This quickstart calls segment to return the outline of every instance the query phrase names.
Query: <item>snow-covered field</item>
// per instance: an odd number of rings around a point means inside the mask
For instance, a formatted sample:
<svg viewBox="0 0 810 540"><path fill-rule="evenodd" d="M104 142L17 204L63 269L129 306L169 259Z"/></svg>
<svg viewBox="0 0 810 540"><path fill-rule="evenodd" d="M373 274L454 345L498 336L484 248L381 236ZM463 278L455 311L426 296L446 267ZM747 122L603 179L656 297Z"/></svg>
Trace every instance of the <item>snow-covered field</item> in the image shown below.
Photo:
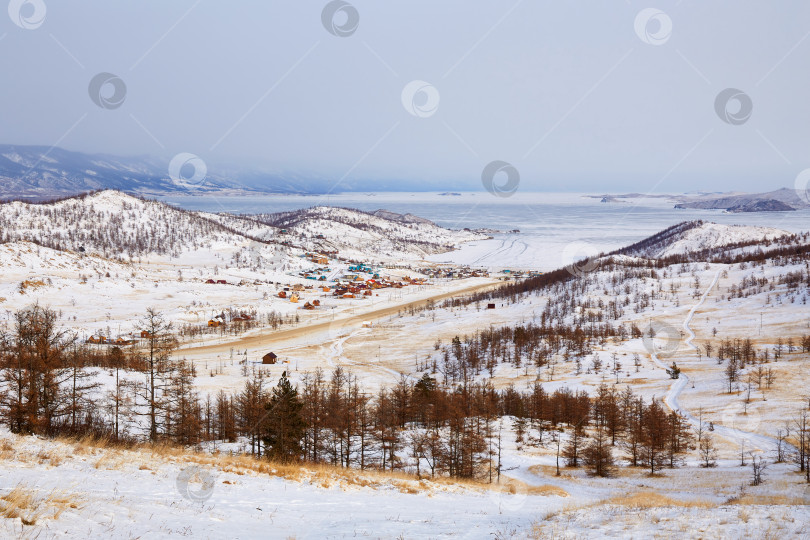
<svg viewBox="0 0 810 540"><path fill-rule="evenodd" d="M412 476L341 470L318 466L280 467L226 454L241 445L218 444L223 455L143 448L131 450L0 432L0 537L133 537L276 538L372 537L697 538L810 538L810 489L792 463L775 463L777 432L810 402L810 356L799 347L784 348L810 333L806 288L780 278L807 273L806 264L763 265L682 262L658 270L657 278L631 278L614 287L621 270L607 261L572 269L595 307L626 298L618 323L627 326L667 328L672 338L661 344L645 338L609 339L595 349L581 369L560 357L542 367L504 363L475 377L496 387L523 390L540 382L549 393L563 386L593 393L601 384L630 389L646 401L655 398L711 432L717 447L717 467L702 468L696 451L687 453L681 466L650 476L645 469L627 467L618 448L620 466L612 478L592 478L582 469L564 468L557 477L555 446L518 444L512 417L501 418L503 477L500 484L418 479ZM105 257L101 246L80 252L42 247L21 239L0 246L0 303L7 313L36 301L61 311L64 325L85 334L127 334L147 306L155 306L177 324L202 324L223 309L252 310L259 314L300 315L300 322L273 333L261 327L241 335L209 334L184 342L178 353L199 367L195 385L204 396L239 389L246 382L240 357L275 380L286 370L294 384L316 369L347 368L368 392L418 378L440 360L440 346L485 328L536 322L553 297L542 292L521 297L516 303L498 300L494 310L478 304L452 308L423 309L424 302L474 287L492 286L492 279L434 280L428 285L381 290L368 299L343 299L305 289L303 298L322 300L320 309L309 312L275 294L284 286L305 282L296 272L314 266L296 251L276 244L254 247L269 226L221 216L206 221L229 229L206 229L193 220L185 224L209 235L193 249L159 255L144 253L117 259ZM657 256L684 254L709 247L785 236L782 231L704 224L671 241ZM724 367L715 357L721 339L746 339L770 354L771 384L752 384L755 366L749 365L729 391ZM406 267L422 257L379 265L391 279L417 275ZM755 455L769 461L763 485L750 486L750 461ZM322 215L302 225L306 242L314 242L327 225ZM341 223L336 236L362 247L353 257L374 246L374 238L349 235ZM282 359L276 366L258 366L259 357L271 348ZM674 361L683 373L672 380L665 369ZM334 261L333 272L346 272L348 261ZM256 249L269 251L259 261L249 257ZM634 264L640 259L622 255L613 260ZM227 280L227 284L205 284L207 278ZM614 355L622 366L611 371ZM74 242L65 226L64 242Z"/></svg>

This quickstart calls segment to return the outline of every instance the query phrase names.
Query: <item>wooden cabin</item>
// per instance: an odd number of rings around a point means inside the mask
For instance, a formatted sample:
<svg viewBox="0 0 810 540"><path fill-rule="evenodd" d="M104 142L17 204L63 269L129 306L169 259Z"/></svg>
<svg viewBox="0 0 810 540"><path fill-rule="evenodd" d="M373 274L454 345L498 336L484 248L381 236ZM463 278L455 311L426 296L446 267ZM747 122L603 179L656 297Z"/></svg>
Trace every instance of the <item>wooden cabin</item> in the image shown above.
<svg viewBox="0 0 810 540"><path fill-rule="evenodd" d="M493 303L488 303L487 305L487 309L495 309L496 307L497 306Z"/></svg>
<svg viewBox="0 0 810 540"><path fill-rule="evenodd" d="M278 297L283 299L284 298L287 296L285 291L281 291L278 293Z"/></svg>
<svg viewBox="0 0 810 540"><path fill-rule="evenodd" d="M140 335L141 338L150 339L153 337L151 333L149 331L145 330L141 330Z"/></svg>
<svg viewBox="0 0 810 540"><path fill-rule="evenodd" d="M319 299L316 299L312 301L313 306L320 306L320 304L321 304Z"/></svg>
<svg viewBox="0 0 810 540"><path fill-rule="evenodd" d="M262 357L262 364L269 364L271 365L276 363L277 359L278 358L276 354L272 352L269 352Z"/></svg>
<svg viewBox="0 0 810 540"><path fill-rule="evenodd" d="M293 293L290 297L290 301L293 303L297 303L299 300L299 295L295 293Z"/></svg>
<svg viewBox="0 0 810 540"><path fill-rule="evenodd" d="M222 322L217 320L212 319L207 322L208 327L215 327L213 328L219 327L223 324Z"/></svg>

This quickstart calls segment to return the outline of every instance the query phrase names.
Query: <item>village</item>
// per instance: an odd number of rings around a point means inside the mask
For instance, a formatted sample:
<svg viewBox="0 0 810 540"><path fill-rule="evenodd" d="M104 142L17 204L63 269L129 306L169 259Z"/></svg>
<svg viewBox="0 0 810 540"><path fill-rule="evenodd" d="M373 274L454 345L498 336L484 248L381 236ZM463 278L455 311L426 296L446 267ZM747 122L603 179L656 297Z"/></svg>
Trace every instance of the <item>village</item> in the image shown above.
<svg viewBox="0 0 810 540"><path fill-rule="evenodd" d="M207 296L208 287L217 287L217 298L230 288L237 287L241 290L249 286L262 291L256 302L273 305L279 313L287 313L287 320L297 326L305 323L306 314L291 315L295 312L313 312L310 317L328 316L333 319L343 311L355 312L374 305L403 299L408 289L429 295L431 289L440 284L463 283L475 278L500 281L517 280L540 275L540 272L504 269L496 272L487 269L441 263L421 264L372 262L340 257L338 250L304 251L298 256L304 264L303 268L287 272L283 281L276 274L267 276L276 279L229 279L220 275L200 278L202 296ZM184 335L239 335L267 324L269 317L262 317L262 310L250 305L212 305L210 317L196 324L197 328L190 330L191 323L182 323L184 330L178 333L178 339L182 344ZM123 347L140 346L151 337L148 331L136 329L137 324L133 321L128 332L110 335L109 328L93 331L82 339L86 344ZM282 325L286 319L279 317Z"/></svg>

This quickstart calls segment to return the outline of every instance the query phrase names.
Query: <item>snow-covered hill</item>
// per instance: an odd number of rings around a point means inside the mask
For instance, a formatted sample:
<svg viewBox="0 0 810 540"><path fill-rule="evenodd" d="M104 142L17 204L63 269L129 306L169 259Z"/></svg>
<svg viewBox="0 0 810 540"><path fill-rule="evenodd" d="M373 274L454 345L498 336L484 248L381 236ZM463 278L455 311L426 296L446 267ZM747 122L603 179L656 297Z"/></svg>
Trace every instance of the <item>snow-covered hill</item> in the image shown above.
<svg viewBox="0 0 810 540"><path fill-rule="evenodd" d="M307 249L337 250L351 258L400 259L422 258L428 255L450 251L463 242L484 239L488 236L473 231L445 229L426 219L384 211L370 213L344 208L319 206L299 211L255 216L259 221L286 230L286 234Z"/></svg>
<svg viewBox="0 0 810 540"><path fill-rule="evenodd" d="M615 252L624 255L658 259L678 255L682 255L729 246L755 245L759 248L774 240L790 237L790 232L774 228L738 225L727 225L701 221L692 221L678 224L637 243Z"/></svg>
<svg viewBox="0 0 810 540"><path fill-rule="evenodd" d="M132 267L124 263L120 263L97 256L86 256L73 252L56 250L29 242L8 242L0 245L0 268L6 277L18 273L24 275L28 273L34 276L39 276L41 272L46 272L50 275L63 275L75 277L79 274L88 274L124 273L128 270L132 272Z"/></svg>
<svg viewBox="0 0 810 540"><path fill-rule="evenodd" d="M0 204L0 242L33 242L53 249L99 255L110 258L125 259L155 255L177 258L192 253L228 252L241 253L246 257L236 257L236 264L256 257L271 258L279 251L296 259L306 250L338 251L343 258L369 260L412 260L454 249L461 243L486 237L478 233L445 229L421 218L382 211L378 215L342 208L320 207L291 213L244 216L187 211L160 202L141 199L117 191L107 190L54 202L33 204L18 201Z"/></svg>
<svg viewBox="0 0 810 540"><path fill-rule="evenodd" d="M180 210L159 202L143 200L120 192L107 190L81 197L76 197L45 204L30 204L16 201L0 205L0 241L31 241L54 249L76 251L123 259L151 254L179 256L183 253L225 245L235 246L248 241L244 236L231 230L196 213Z"/></svg>

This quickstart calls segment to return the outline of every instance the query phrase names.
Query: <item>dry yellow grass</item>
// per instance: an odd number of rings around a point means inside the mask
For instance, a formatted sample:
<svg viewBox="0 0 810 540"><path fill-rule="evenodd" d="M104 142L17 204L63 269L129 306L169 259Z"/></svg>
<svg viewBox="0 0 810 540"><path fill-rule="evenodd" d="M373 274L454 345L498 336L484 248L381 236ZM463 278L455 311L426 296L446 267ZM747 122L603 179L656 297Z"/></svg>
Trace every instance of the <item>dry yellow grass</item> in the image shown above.
<svg viewBox="0 0 810 540"><path fill-rule="evenodd" d="M138 470L153 470L160 462L175 463L193 463L240 476L248 474L273 476L326 488L335 487L346 489L355 487L364 488L394 488L403 493L415 494L449 490L460 488L482 490L492 489L492 485L473 480L455 479L441 477L425 478L399 471L360 470L323 464L303 463L279 463L251 456L201 452L163 443L153 444L145 443L129 445L91 437L84 437L80 439L64 437L55 440L60 443L71 446L76 454L94 455L101 454L93 466L98 469L122 469L131 464L137 464ZM553 486L547 488L540 487L537 494L552 494Z"/></svg>
<svg viewBox="0 0 810 540"><path fill-rule="evenodd" d="M714 508L717 504L709 501L699 500L684 500L674 499L655 492L643 491L625 495L618 496L601 502L601 504L615 505L641 509L665 507Z"/></svg>
<svg viewBox="0 0 810 540"><path fill-rule="evenodd" d="M548 484L536 486L530 485L518 479L503 477L500 484L488 484L487 487L494 490L505 492L512 494L519 494L541 496L549 496L568 497L569 493L560 487Z"/></svg>
<svg viewBox="0 0 810 540"><path fill-rule="evenodd" d="M59 491L55 491L40 497L34 489L18 484L8 493L0 497L0 517L10 519L19 518L24 525L34 525L43 518L57 519L67 508L76 509L80 507L80 500L77 495Z"/></svg>
<svg viewBox="0 0 810 540"><path fill-rule="evenodd" d="M35 290L46 285L44 281L40 280L25 280L20 283L18 290L20 294L25 294L29 288Z"/></svg>
<svg viewBox="0 0 810 540"><path fill-rule="evenodd" d="M50 466L56 467L60 465L64 459L62 454L61 454L55 449L41 449L37 454L38 463L43 465L46 461Z"/></svg>
<svg viewBox="0 0 810 540"><path fill-rule="evenodd" d="M801 505L803 506L810 505L810 500L800 497L794 497L783 495L744 495L744 496L727 501L728 504L743 505L768 505L779 506L786 505L790 506Z"/></svg>

